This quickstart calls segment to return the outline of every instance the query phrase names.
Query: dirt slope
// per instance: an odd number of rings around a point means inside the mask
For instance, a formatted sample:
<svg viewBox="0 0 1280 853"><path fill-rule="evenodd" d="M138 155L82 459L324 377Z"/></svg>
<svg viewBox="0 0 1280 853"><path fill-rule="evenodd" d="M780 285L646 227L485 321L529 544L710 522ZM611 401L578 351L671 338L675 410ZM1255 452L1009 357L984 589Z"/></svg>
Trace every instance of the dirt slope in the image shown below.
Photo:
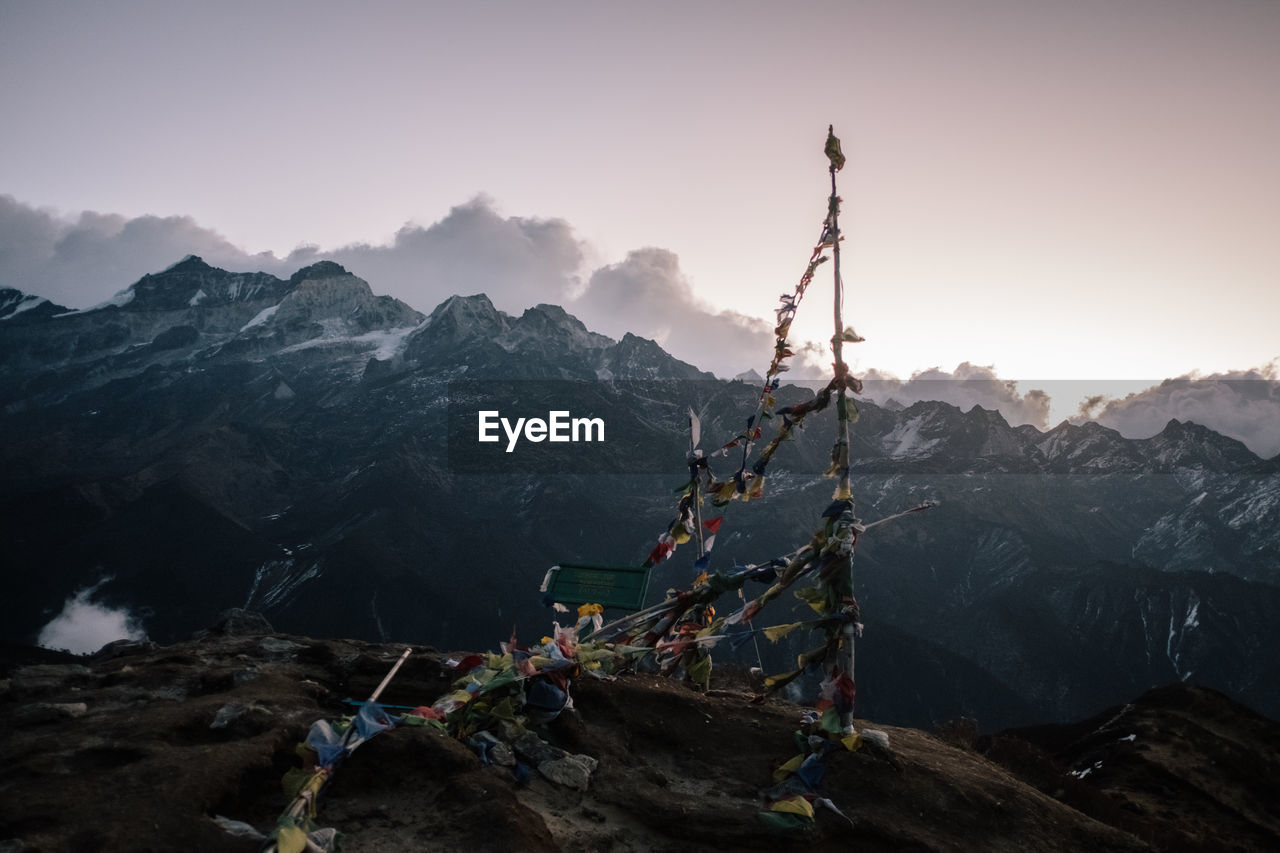
<svg viewBox="0 0 1280 853"><path fill-rule="evenodd" d="M888 733L888 750L871 743L827 754L818 793L853 821L820 807L809 832L774 835L759 817L775 767L798 753L795 735L804 709L778 700L751 705L744 685L718 678L708 696L654 676L632 675L611 682L579 677L571 688L576 707L540 733L556 747L597 759L584 791L534 773L522 784L509 766L485 765L469 745L431 728L401 726L376 737L346 759L321 801L318 822L343 832L346 851L718 851L744 849L817 850L1141 850L1165 837L1142 831L1159 825L1164 810L1184 811L1185 790L1169 783L1168 792L1117 776L1059 777L1080 785L1096 778L1138 800L1151 818L1146 826L1107 824L1109 812L1060 799L979 754L919 731L859 722ZM211 636L167 647L109 647L93 659L10 659L0 693L0 851L254 851L261 841L231 833L215 815L269 832L287 802L281 782L312 722L352 712L343 699L367 697L404 647L271 634ZM1194 777L1197 790L1241 790L1231 812L1204 811L1202 820L1228 834L1245 825L1256 827L1256 839L1276 838L1276 825L1258 818L1277 797L1273 763L1167 765L1170 773ZM454 676L434 649L418 648L382 698L386 704L426 705L447 691ZM1080 738L1065 734L1055 742L1039 736L1036 756L1071 755ZM1227 743L1240 736L1237 720L1224 718L1197 736ZM1195 708L1154 709L1149 726L1160 729L1163 711L1192 721ZM1276 723L1256 717L1247 737L1275 737ZM1238 774L1254 776L1254 787L1239 787Z"/></svg>

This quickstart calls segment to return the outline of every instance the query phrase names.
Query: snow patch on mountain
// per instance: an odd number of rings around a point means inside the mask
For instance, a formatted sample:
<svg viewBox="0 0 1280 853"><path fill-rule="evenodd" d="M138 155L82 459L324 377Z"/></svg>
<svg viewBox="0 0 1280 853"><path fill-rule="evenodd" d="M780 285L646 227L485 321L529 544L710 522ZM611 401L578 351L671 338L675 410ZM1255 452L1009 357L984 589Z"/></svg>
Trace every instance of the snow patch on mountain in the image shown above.
<svg viewBox="0 0 1280 853"><path fill-rule="evenodd" d="M1267 526L1273 528L1280 525L1280 475L1272 475L1257 482L1255 488L1224 506L1221 513L1224 523L1232 529L1243 530L1257 526Z"/></svg>
<svg viewBox="0 0 1280 853"><path fill-rule="evenodd" d="M45 298L30 294L23 294L19 291L13 290L5 290L5 298L0 298L0 320L7 320L49 301Z"/></svg>
<svg viewBox="0 0 1280 853"><path fill-rule="evenodd" d="M109 299L96 305L82 309L73 309L53 316L64 317L82 314L86 314L113 307L121 308L133 302L136 295L136 290L132 286L119 292Z"/></svg>
<svg viewBox="0 0 1280 853"><path fill-rule="evenodd" d="M256 571L244 607L264 610L284 604L303 585L322 576L321 570L323 559L296 567L296 561L293 557L281 560L271 560L261 565Z"/></svg>
<svg viewBox="0 0 1280 853"><path fill-rule="evenodd" d="M880 443L890 457L895 459L924 456L941 442L939 438L927 438L922 435L922 430L927 424L928 416L920 415L911 418L898 425L881 439Z"/></svg>
<svg viewBox="0 0 1280 853"><path fill-rule="evenodd" d="M1199 627L1199 615L1200 601L1193 591L1190 596L1190 607L1186 615L1183 625L1184 630L1189 629L1193 629Z"/></svg>
<svg viewBox="0 0 1280 853"><path fill-rule="evenodd" d="M376 348L371 356L381 361L385 361L403 353L406 347L409 336L421 326L410 327L370 332L352 340L358 342L369 342L375 344Z"/></svg>
<svg viewBox="0 0 1280 853"><path fill-rule="evenodd" d="M344 334L344 330L335 322L324 322L325 332L322 336L297 343L281 349L280 353L291 353L321 347L350 346L362 353L370 351L373 358L384 361L403 353L410 335L416 330L418 326L373 331L355 336Z"/></svg>
<svg viewBox="0 0 1280 853"><path fill-rule="evenodd" d="M253 328L266 324L281 306L278 304L264 309L247 322L239 331L241 333Z"/></svg>

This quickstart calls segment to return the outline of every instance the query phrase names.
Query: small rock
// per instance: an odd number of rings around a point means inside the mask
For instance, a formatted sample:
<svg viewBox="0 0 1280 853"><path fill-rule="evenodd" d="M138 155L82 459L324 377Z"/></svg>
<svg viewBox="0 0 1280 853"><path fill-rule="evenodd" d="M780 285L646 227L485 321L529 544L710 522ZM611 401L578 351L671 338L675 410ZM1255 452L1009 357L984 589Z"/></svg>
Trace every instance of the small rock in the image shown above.
<svg viewBox="0 0 1280 853"><path fill-rule="evenodd" d="M493 745L489 751L489 755L492 761L499 766L512 767L516 764L516 759L511 747L504 743L500 742Z"/></svg>
<svg viewBox="0 0 1280 853"><path fill-rule="evenodd" d="M567 755L563 758L540 762L537 766L540 773L549 780L558 784L584 791L588 788L591 771L585 763L579 760L581 756Z"/></svg>
<svg viewBox="0 0 1280 853"><path fill-rule="evenodd" d="M273 723L273 716L270 710L254 702L245 705L238 703L230 703L222 707L217 711L209 728L216 730L224 730L232 736L251 737L269 729Z"/></svg>
<svg viewBox="0 0 1280 853"><path fill-rule="evenodd" d="M266 652L270 654L282 654L280 655L293 654L305 647L300 644L270 636L263 638L260 642L260 647Z"/></svg>
<svg viewBox="0 0 1280 853"><path fill-rule="evenodd" d="M36 703L20 707L14 711L11 718L14 723L30 725L54 722L75 718L85 715L88 709L86 703Z"/></svg>
<svg viewBox="0 0 1280 853"><path fill-rule="evenodd" d="M890 750L889 738L887 733L881 730L869 729L865 729L861 732L861 736L864 742L873 744L877 747L887 752Z"/></svg>
<svg viewBox="0 0 1280 853"><path fill-rule="evenodd" d="M212 820L226 832L235 837L243 837L258 841L266 840L266 836L251 825L245 822L231 819L220 815L215 815Z"/></svg>
<svg viewBox="0 0 1280 853"><path fill-rule="evenodd" d="M218 709L212 722L209 727L211 729L225 729L233 721L244 715L247 709L244 705L238 704L228 704Z"/></svg>
<svg viewBox="0 0 1280 853"><path fill-rule="evenodd" d="M233 821L232 818L214 815L214 822L220 826L228 835L233 835L237 838L250 838L256 841L266 841L266 836L261 834L251 825L243 821Z"/></svg>
<svg viewBox="0 0 1280 853"><path fill-rule="evenodd" d="M546 742L532 732L525 732L513 741L511 745L517 755L532 765L540 765L545 762L556 761L568 756L565 751Z"/></svg>

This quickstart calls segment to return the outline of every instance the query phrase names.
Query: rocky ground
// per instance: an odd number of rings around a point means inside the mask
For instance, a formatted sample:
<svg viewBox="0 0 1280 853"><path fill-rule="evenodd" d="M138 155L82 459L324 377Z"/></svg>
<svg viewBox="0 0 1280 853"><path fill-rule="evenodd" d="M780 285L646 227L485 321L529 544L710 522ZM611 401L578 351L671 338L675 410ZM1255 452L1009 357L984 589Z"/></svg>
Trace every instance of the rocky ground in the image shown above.
<svg viewBox="0 0 1280 853"><path fill-rule="evenodd" d="M573 681L575 708L538 733L547 743L515 739L503 759L545 767L547 757L585 755L580 772L555 781L536 771L523 781L502 760L486 765L471 746L431 727L398 727L371 740L347 758L321 799L318 823L339 829L347 851L718 851L744 849L813 850L1280 850L1280 726L1211 691L1182 686L1155 691L1092 721L981 737L961 720L934 733L858 721L888 734L888 748L867 740L856 750L829 753L818 792L842 813L820 807L808 831L774 834L760 817L775 767L796 754L795 736L804 709L777 699L752 705L746 675L722 672L706 695L649 674ZM297 749L313 721L353 712L343 700L367 698L405 647L231 630L224 628L173 646L118 644L87 658L28 649L6 649L0 676L0 851L255 851L288 802L281 779L301 762ZM381 698L391 705L427 705L450 689L449 655L421 646L412 655Z"/></svg>

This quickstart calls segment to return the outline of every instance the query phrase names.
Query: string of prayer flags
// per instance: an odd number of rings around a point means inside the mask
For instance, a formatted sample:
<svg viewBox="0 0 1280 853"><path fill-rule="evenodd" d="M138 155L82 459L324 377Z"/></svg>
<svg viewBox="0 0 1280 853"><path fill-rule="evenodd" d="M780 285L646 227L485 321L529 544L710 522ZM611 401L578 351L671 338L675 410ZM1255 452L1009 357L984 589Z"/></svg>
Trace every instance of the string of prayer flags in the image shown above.
<svg viewBox="0 0 1280 853"><path fill-rule="evenodd" d="M788 341L792 321L818 267L829 259L822 253L833 219L830 211L823 224L823 233L793 293L780 295L776 316L774 355L767 369L756 413L747 420L746 429L708 455L699 450L701 423L695 412L689 408L690 437L689 480L676 490L682 494L697 489L701 475L708 477L703 493L719 508L736 499L749 500L764 497L764 469L778 448L805 414L825 408L830 399L830 386L818 395L819 404L793 407L791 418L784 417L779 433L770 443L750 471L746 470L747 460L754 443L764 436L759 422L772 418L776 399L773 394L780 386L780 375L790 370L787 360L795 354ZM697 528L678 517L651 551L644 565L650 567L672 556L676 546L686 543ZM742 464L732 480L719 481L712 476L708 463L708 457L726 456L730 450L743 447ZM694 565L701 570L709 565L705 547ZM853 338L857 337L851 327L847 330Z"/></svg>

